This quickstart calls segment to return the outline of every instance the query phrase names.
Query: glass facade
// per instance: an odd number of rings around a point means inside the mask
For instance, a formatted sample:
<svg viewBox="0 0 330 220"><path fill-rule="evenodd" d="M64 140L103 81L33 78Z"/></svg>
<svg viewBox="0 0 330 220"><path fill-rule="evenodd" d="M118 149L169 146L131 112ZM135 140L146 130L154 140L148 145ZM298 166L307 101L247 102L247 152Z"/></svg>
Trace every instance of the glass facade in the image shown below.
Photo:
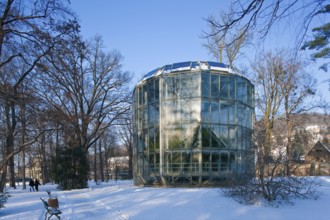
<svg viewBox="0 0 330 220"><path fill-rule="evenodd" d="M254 114L254 85L237 71L221 63L209 62L183 62L164 66L149 73L136 85L133 96L133 120L134 148L133 152L134 174L134 183L138 185L143 184L151 185L155 184L172 185L184 184L197 185L209 185L220 184L229 177L243 173L254 165L251 139Z"/></svg>

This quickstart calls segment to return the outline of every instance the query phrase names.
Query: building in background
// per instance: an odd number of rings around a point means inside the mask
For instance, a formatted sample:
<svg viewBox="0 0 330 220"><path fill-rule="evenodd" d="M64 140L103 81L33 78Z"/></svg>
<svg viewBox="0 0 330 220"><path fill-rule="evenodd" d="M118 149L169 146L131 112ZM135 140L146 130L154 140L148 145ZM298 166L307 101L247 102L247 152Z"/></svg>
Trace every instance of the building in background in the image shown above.
<svg viewBox="0 0 330 220"><path fill-rule="evenodd" d="M134 183L138 185L152 185L156 184L169 185L211 185L220 184L227 179L235 175L239 175L252 170L254 163L254 157L251 140L254 117L254 85L237 70L221 63L211 62L183 62L164 66L147 73L140 82L136 85L133 96L134 152Z"/></svg>

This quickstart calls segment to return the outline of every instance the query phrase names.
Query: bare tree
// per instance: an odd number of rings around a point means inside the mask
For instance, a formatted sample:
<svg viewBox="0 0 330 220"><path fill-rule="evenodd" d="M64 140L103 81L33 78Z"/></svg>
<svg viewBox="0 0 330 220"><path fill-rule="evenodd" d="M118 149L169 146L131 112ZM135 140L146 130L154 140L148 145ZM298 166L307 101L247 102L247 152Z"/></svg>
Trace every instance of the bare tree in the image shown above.
<svg viewBox="0 0 330 220"><path fill-rule="evenodd" d="M15 132L17 124L16 117L18 102L20 94L18 92L19 88L27 77L33 71L40 59L50 52L62 36L77 27L76 23L69 19L72 15L61 1L53 0L40 0L29 1L1 0L0 5L0 74L2 78L7 80L0 82L0 97L4 104L6 123L6 134L5 155L0 167L2 174L0 184L0 190L2 192L7 173L7 165L9 165L11 177L11 185L15 188L14 173L14 166L13 157L17 151L14 148L15 140Z"/></svg>
<svg viewBox="0 0 330 220"><path fill-rule="evenodd" d="M260 39L264 39L270 31L274 25L276 25L283 21L287 24L291 22L297 28L296 37L299 46L302 42L309 27L314 18L323 14L319 13L324 9L328 2L324 0L309 0L305 1L291 0L273 0L269 1L263 0L255 0L249 1L235 0L231 2L229 10L224 15L227 19L217 19L214 17L210 17L206 20L214 27L214 33L210 32L209 35L220 34L221 38L225 38L228 32L234 29L244 34L250 31L260 35ZM234 38L233 41L235 41L239 38Z"/></svg>
<svg viewBox="0 0 330 220"><path fill-rule="evenodd" d="M223 63L223 56L225 45L225 38L224 36L221 40L218 34L216 34L213 26L210 26L210 34L211 36L206 38L207 42L208 43L204 44L203 45L215 59L221 63Z"/></svg>
<svg viewBox="0 0 330 220"><path fill-rule="evenodd" d="M120 126L118 126L118 132L121 139L128 153L129 158L128 163L128 168L129 172L128 174L128 178L131 179L133 178L133 136L132 131L133 133L132 115L131 111L129 111L124 118L120 120Z"/></svg>
<svg viewBox="0 0 330 220"><path fill-rule="evenodd" d="M306 73L303 68L304 67L302 62L298 60L295 56L291 55L284 51L282 51L276 56L280 56L284 60L283 67L284 72L277 76L277 83L279 84L283 98L284 112L284 116L286 124L286 151L287 163L286 172L287 176L290 176L290 161L292 161L292 152L291 152L293 141L293 122L292 117L296 114L303 113L315 107L319 107L317 102L309 103L305 103L306 99L315 95L316 80L311 77L310 74Z"/></svg>
<svg viewBox="0 0 330 220"><path fill-rule="evenodd" d="M227 61L230 66L234 66L234 62L237 58L240 53L241 49L249 44L252 38L250 32L245 32L232 30L224 35L220 32L217 32L215 25L210 25L210 29L209 33L206 38L207 42L204 46L215 59L222 63L225 57ZM221 16L223 20L226 19L225 16Z"/></svg>
<svg viewBox="0 0 330 220"><path fill-rule="evenodd" d="M90 42L86 44L75 37L73 44L68 47L62 44L61 51L48 57L46 62L41 67L40 71L45 71L50 76L43 81L46 90L44 94L46 99L67 121L74 130L75 135L75 139L77 146L81 146L87 151L102 134L126 112L129 110L128 102L130 98L127 88L130 78L130 73L121 71L121 55L117 52L104 52L101 38L97 36Z"/></svg>
<svg viewBox="0 0 330 220"><path fill-rule="evenodd" d="M271 149L274 124L275 120L280 114L280 110L283 100L283 95L281 91L280 85L278 84L277 77L283 73L283 61L280 56L275 56L271 53L262 54L262 55L251 65L256 75L255 79L256 87L256 106L260 112L262 116L263 120L263 124L264 130L266 134L266 138L264 142L269 144L266 144L264 149L260 149L263 155L271 155Z"/></svg>
<svg viewBox="0 0 330 220"><path fill-rule="evenodd" d="M66 145L70 147L81 147L87 154L88 150L101 136L109 127L117 122L129 109L130 94L127 88L131 77L129 73L121 70L121 56L117 51L105 52L101 37L97 36L88 42L83 42L78 35L72 34L61 46L56 48L56 52L50 54L44 61L39 70L48 74L48 79L41 78L44 89L41 93L44 97L56 111L58 115L66 121L66 125L72 133L67 136Z"/></svg>
<svg viewBox="0 0 330 220"><path fill-rule="evenodd" d="M310 96L314 96L314 91L315 81L309 75L304 72L302 63L285 51L278 51L275 53L270 53L262 54L256 62L252 65L253 69L256 73L256 90L257 94L256 103L261 115L260 121L258 118L254 130L254 143L256 143L256 154L257 158L256 165L256 179L244 179L237 183L232 187L225 191L226 194L237 199L241 202L248 203L263 199L272 204L278 204L282 202L291 202L293 198L317 198L317 192L316 187L318 184L316 181L305 178L290 176L290 167L291 153L293 138L293 128L292 119L294 114L306 110L307 105L304 101ZM279 122L279 118L284 118L286 127L279 132L274 132L275 122Z"/></svg>

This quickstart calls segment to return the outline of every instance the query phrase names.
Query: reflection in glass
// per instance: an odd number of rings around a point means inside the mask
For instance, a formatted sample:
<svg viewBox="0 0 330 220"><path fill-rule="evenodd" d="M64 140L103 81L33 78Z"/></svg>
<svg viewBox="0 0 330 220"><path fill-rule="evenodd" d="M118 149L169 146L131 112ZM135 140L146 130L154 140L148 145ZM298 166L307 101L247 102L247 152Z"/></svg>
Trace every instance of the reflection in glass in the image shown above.
<svg viewBox="0 0 330 220"><path fill-rule="evenodd" d="M229 85L228 76L220 76L220 98L223 100L228 99L228 91Z"/></svg>
<svg viewBox="0 0 330 220"><path fill-rule="evenodd" d="M236 77L232 76L229 76L229 90L230 88L229 95L229 99L234 100L236 100Z"/></svg>
<svg viewBox="0 0 330 220"><path fill-rule="evenodd" d="M254 112L254 87L249 80L224 68L220 65L207 62L187 62L174 65L169 65L159 68L138 84L134 91L133 98L134 172L134 182L138 184L153 183L176 184L185 183L201 185L210 184L224 180L235 172L242 172L247 169L248 162L243 159L247 154L251 154L252 141L251 141Z"/></svg>
<svg viewBox="0 0 330 220"><path fill-rule="evenodd" d="M202 148L209 148L210 146L210 141L211 133L210 129L207 125L203 125L202 128Z"/></svg>
<svg viewBox="0 0 330 220"><path fill-rule="evenodd" d="M220 121L220 117L219 102L217 101L212 101L211 106L211 119L212 123L219 123Z"/></svg>
<svg viewBox="0 0 330 220"><path fill-rule="evenodd" d="M224 124L228 124L229 120L229 107L228 102L222 101L220 104L220 123Z"/></svg>
<svg viewBox="0 0 330 220"><path fill-rule="evenodd" d="M211 78L211 97L217 99L219 98L219 75L213 75L212 73Z"/></svg>
<svg viewBox="0 0 330 220"><path fill-rule="evenodd" d="M202 97L210 97L210 74L208 73L203 73L202 76Z"/></svg>
<svg viewBox="0 0 330 220"><path fill-rule="evenodd" d="M202 103L202 121L205 122L211 122L211 116L210 111L211 103L208 101L207 100L203 100Z"/></svg>

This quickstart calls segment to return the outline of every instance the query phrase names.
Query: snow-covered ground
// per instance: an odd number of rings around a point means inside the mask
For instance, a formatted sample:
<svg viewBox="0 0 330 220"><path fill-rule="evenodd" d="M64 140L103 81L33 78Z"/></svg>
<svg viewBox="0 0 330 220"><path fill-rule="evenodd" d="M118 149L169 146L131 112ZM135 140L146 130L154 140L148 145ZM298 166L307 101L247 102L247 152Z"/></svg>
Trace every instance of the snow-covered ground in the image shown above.
<svg viewBox="0 0 330 220"><path fill-rule="evenodd" d="M229 198L225 198L219 190L215 188L165 188L139 187L133 186L132 181L126 181L102 183L100 185L90 184L90 188L86 189L66 191L58 191L55 185L42 185L39 192L31 192L28 190L22 190L19 185L17 190L12 189L8 189L11 196L6 204L6 208L0 209L0 220L7 220L21 219L38 220L44 219L45 211L42 203L40 197L47 199L48 197L46 190L51 190L53 195L58 197L60 204L60 208L63 212L60 219L76 219L83 220L87 219L108 220L194 220L232 220L236 219L245 220L279 220L302 220L306 219L330 220L330 177L320 177L321 183L320 190L322 193L318 200L296 200L294 206L289 205L276 208L257 205L249 206L241 205Z"/></svg>

